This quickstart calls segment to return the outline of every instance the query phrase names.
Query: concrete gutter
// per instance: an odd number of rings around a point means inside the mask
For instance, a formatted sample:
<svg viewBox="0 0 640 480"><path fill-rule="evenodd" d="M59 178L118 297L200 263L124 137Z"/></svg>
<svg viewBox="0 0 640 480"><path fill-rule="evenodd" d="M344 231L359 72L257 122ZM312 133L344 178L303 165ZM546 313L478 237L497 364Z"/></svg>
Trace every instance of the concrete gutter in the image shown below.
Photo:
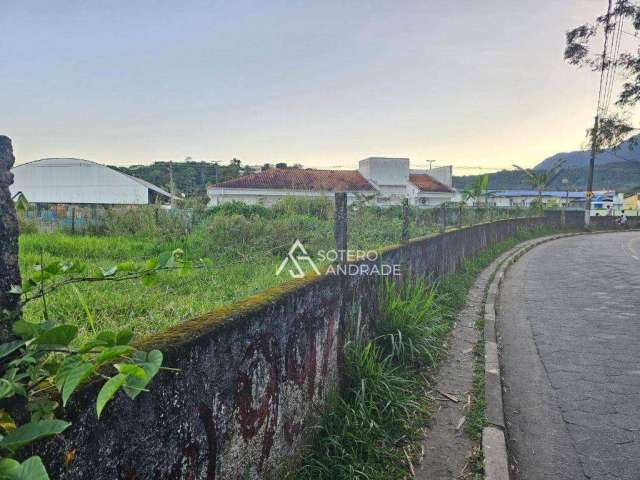
<svg viewBox="0 0 640 480"><path fill-rule="evenodd" d="M505 435L505 425L502 395L502 386L498 344L498 336L496 328L496 306L498 299L500 287L506 271L524 254L538 245L557 239L581 234L583 233L570 233L545 237L529 241L513 249L511 254L499 265L488 288L485 302L484 315L485 369L485 413L487 426L483 427L482 440L482 447L484 462L485 480L509 480L508 456Z"/></svg>

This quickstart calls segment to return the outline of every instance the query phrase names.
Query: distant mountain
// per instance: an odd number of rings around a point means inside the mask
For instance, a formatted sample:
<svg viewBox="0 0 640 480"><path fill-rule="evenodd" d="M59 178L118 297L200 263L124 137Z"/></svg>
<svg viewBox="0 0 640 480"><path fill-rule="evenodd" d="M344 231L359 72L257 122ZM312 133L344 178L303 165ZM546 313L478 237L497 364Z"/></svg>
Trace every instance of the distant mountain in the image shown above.
<svg viewBox="0 0 640 480"><path fill-rule="evenodd" d="M560 160L564 160L563 166L567 168L586 168L590 157L590 151L585 150L581 151L577 151L558 153L544 160L533 168L546 171L556 165ZM635 161L640 162L640 145L632 146L629 140L621 143L619 149L613 150L608 150L601 152L596 156L595 165L603 165L628 161ZM635 142L640 141L640 136L635 136Z"/></svg>
<svg viewBox="0 0 640 480"><path fill-rule="evenodd" d="M594 170L594 189L598 190L607 189L614 189L620 191L638 191L640 184L640 161L619 161L614 163L597 164ZM532 189L527 184L523 173L516 170L504 170L489 175L489 189L493 190L514 189ZM567 178L569 190L582 190L586 189L587 171L586 167L577 168L571 167L562 169L549 188L556 190L564 190L565 186L561 183L563 178ZM478 175L454 176L453 180L455 188L462 190L476 179Z"/></svg>

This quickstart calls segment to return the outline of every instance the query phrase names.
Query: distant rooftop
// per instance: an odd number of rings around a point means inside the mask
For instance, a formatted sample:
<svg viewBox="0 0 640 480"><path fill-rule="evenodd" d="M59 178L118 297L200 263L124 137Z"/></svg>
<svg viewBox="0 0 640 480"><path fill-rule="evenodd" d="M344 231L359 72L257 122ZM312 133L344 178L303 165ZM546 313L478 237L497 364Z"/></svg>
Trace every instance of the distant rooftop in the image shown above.
<svg viewBox="0 0 640 480"><path fill-rule="evenodd" d="M531 197L540 195L539 191L533 190L489 190L488 195L495 197ZM567 191L542 191L541 194L544 197L567 197ZM568 194L569 198L581 199L585 199L585 192L573 191L569 191Z"/></svg>
<svg viewBox="0 0 640 480"><path fill-rule="evenodd" d="M302 190L335 191L369 191L374 189L370 184L358 171L299 169L289 169L273 168L264 171L230 180L212 186L222 188L257 189L279 189Z"/></svg>
<svg viewBox="0 0 640 480"><path fill-rule="evenodd" d="M449 193L454 191L444 184L436 180L432 177L426 174L409 174L409 181L414 185L421 191L426 192L438 192Z"/></svg>

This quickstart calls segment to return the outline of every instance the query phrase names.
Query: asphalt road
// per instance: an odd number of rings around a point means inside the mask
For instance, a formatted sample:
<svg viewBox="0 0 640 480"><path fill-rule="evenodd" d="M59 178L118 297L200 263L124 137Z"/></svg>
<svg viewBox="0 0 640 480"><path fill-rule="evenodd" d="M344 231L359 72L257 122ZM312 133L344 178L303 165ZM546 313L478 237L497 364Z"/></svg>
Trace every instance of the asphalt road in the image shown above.
<svg viewBox="0 0 640 480"><path fill-rule="evenodd" d="M619 233L577 236L545 243L526 254L509 270L502 289L499 306L498 322L502 343L501 359L504 379L504 400L508 442L514 468L514 477L520 479L640 479L640 232Z"/></svg>

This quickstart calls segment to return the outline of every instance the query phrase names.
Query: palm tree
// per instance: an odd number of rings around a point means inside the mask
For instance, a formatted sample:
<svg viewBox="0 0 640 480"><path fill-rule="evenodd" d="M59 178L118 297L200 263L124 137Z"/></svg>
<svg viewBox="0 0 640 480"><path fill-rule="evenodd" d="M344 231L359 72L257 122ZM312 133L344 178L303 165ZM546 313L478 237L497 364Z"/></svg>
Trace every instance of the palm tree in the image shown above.
<svg viewBox="0 0 640 480"><path fill-rule="evenodd" d="M486 174L477 177L472 183L472 184L466 187L463 192L463 201L465 202L472 199L475 206L478 206L483 195L486 195L488 187L489 180L489 176Z"/></svg>
<svg viewBox="0 0 640 480"><path fill-rule="evenodd" d="M560 173L564 160L559 160L551 169L547 170L536 171L532 169L524 168L514 164L514 167L525 174L526 183L538 192L538 202L541 207L542 203L542 193L555 179Z"/></svg>

